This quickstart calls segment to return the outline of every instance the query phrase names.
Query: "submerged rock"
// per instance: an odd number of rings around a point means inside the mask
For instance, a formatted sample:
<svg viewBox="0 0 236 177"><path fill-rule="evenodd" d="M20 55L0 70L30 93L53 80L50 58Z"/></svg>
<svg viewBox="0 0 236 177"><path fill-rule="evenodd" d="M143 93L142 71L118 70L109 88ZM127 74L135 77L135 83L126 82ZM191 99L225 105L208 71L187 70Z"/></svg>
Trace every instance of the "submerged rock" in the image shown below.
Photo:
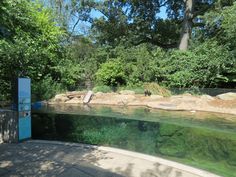
<svg viewBox="0 0 236 177"><path fill-rule="evenodd" d="M222 100L236 100L236 93L231 92L227 92L229 93L221 94L217 95L216 97Z"/></svg>

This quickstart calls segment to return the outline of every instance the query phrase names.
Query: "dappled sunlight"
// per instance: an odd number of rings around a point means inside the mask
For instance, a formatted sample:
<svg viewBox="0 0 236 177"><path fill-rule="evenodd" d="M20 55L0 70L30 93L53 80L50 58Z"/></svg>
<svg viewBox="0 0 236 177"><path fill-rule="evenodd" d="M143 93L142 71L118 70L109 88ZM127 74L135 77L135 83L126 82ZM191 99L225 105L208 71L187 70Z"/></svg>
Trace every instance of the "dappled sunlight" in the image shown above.
<svg viewBox="0 0 236 177"><path fill-rule="evenodd" d="M235 0L89 0L0 0L0 176L42 176L68 177L72 176L93 177L212 177L216 174L226 177L236 176L236 32L236 4Z"/></svg>
<svg viewBox="0 0 236 177"><path fill-rule="evenodd" d="M9 176L13 175L32 176L57 176L66 177L70 176L107 177L113 176L114 177L160 177L197 177L207 175L214 177L218 176L190 167L179 164L175 162L167 161L166 160L129 151L106 147L72 143L68 143L48 141L33 140L18 144L0 144L1 152L7 152L0 155L0 175L4 175Z"/></svg>
<svg viewBox="0 0 236 177"><path fill-rule="evenodd" d="M82 147L69 144L70 143L60 144L49 143L29 142L25 143L15 144L1 144L0 146L1 152L5 152L0 155L0 175L4 175L8 176L13 175L32 176L57 176L59 175L67 177L68 173L72 176L93 176L97 174L101 176L114 176L119 177L119 175L115 174L93 165L86 157L95 149L89 149L85 148L86 146ZM95 159L94 162L98 159Z"/></svg>

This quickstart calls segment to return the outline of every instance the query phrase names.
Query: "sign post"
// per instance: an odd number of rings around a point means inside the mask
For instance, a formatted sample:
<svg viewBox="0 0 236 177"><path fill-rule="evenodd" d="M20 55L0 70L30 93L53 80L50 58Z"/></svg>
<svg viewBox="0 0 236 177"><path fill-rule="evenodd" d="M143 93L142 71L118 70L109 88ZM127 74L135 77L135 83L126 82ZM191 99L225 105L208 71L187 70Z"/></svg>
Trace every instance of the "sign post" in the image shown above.
<svg viewBox="0 0 236 177"><path fill-rule="evenodd" d="M18 120L18 140L20 141L31 138L31 80L28 78L18 78L17 83L17 102Z"/></svg>

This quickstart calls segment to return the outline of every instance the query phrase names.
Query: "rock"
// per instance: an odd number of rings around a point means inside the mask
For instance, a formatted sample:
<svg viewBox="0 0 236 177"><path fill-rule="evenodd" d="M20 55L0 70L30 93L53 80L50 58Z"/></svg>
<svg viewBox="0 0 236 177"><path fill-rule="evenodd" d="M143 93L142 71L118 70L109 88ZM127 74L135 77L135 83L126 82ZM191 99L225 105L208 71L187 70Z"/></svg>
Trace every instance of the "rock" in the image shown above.
<svg viewBox="0 0 236 177"><path fill-rule="evenodd" d="M93 92L92 91L88 91L88 92L83 99L83 103L89 103L93 95Z"/></svg>
<svg viewBox="0 0 236 177"><path fill-rule="evenodd" d="M95 93L96 98L97 97L100 97L105 95L106 94L102 92L99 92Z"/></svg>
<svg viewBox="0 0 236 177"><path fill-rule="evenodd" d="M188 93L185 93L181 95L185 96L192 96L192 94Z"/></svg>
<svg viewBox="0 0 236 177"><path fill-rule="evenodd" d="M70 99L77 97L78 98L82 98L84 94L87 94L85 92L79 91L71 91L73 92L68 92L67 91L66 96Z"/></svg>
<svg viewBox="0 0 236 177"><path fill-rule="evenodd" d="M115 98L119 106L120 105L126 105L131 102L132 102L137 98L133 95L129 95L131 94L127 95L117 95L116 98Z"/></svg>
<svg viewBox="0 0 236 177"><path fill-rule="evenodd" d="M115 105L125 105L129 103L129 102L133 102L136 98L135 95L122 95L114 93L105 93L101 95L96 95L95 93L95 95L91 101L89 102L92 104L98 104Z"/></svg>
<svg viewBox="0 0 236 177"><path fill-rule="evenodd" d="M158 103L148 103L147 106L151 108L154 108L168 110L178 110L177 105L168 103L169 102L164 103L166 102L162 102Z"/></svg>
<svg viewBox="0 0 236 177"><path fill-rule="evenodd" d="M185 96L179 95L173 95L169 97L172 99L180 99L184 97Z"/></svg>
<svg viewBox="0 0 236 177"><path fill-rule="evenodd" d="M71 95L66 96L70 99L72 99L76 96Z"/></svg>
<svg viewBox="0 0 236 177"><path fill-rule="evenodd" d="M65 102L69 100L69 98L65 95L67 94L59 94L55 96L53 100L55 102Z"/></svg>
<svg viewBox="0 0 236 177"><path fill-rule="evenodd" d="M123 90L119 92L119 94L126 95L134 95L136 93L134 91L128 90Z"/></svg>
<svg viewBox="0 0 236 177"><path fill-rule="evenodd" d="M70 104L79 104L83 103L82 99L76 98L76 97L70 100L65 102L65 103Z"/></svg>
<svg viewBox="0 0 236 177"><path fill-rule="evenodd" d="M56 96L55 94L55 99L62 98L60 97L65 97L67 95L65 94L57 94Z"/></svg>
<svg viewBox="0 0 236 177"><path fill-rule="evenodd" d="M157 100L158 100L164 97L160 95L152 95L148 98L152 100L152 101Z"/></svg>
<svg viewBox="0 0 236 177"><path fill-rule="evenodd" d="M216 97L222 100L236 100L236 93L231 92L227 92L229 93L221 94L217 95Z"/></svg>
<svg viewBox="0 0 236 177"><path fill-rule="evenodd" d="M215 99L211 96L209 95L208 95L202 95L200 98L203 100L207 100L210 101Z"/></svg>

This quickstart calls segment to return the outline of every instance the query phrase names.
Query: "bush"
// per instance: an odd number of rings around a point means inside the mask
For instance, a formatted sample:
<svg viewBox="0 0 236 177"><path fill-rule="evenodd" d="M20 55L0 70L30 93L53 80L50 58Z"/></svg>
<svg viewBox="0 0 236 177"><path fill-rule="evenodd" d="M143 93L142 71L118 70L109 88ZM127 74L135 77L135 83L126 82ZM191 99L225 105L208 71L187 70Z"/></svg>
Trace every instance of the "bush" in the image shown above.
<svg viewBox="0 0 236 177"><path fill-rule="evenodd" d="M96 79L99 85L100 84L112 86L125 85L126 83L126 76L123 68L124 68L122 64L119 59L115 59L117 60L111 60L106 62L102 64L100 69L97 71L96 75Z"/></svg>
<svg viewBox="0 0 236 177"><path fill-rule="evenodd" d="M100 86L97 86L93 88L93 90L96 94L96 92L101 92L105 93L112 92L112 91L111 87L104 85Z"/></svg>
<svg viewBox="0 0 236 177"><path fill-rule="evenodd" d="M208 41L196 46L192 48L194 49L187 51L183 51L175 50L169 53L169 57L165 61L162 67L165 70L163 75L166 85L170 87L184 88L197 87L214 87L219 86L224 84L222 83L232 82L228 76L228 73L233 69L235 64L231 56L227 50L213 41Z"/></svg>
<svg viewBox="0 0 236 177"><path fill-rule="evenodd" d="M148 82L157 81L157 78L159 74L159 66L158 62L160 61L163 56L164 52L160 49L159 48L154 52L153 53L151 48L146 44L142 44L142 45L135 46L130 48L121 50L118 54L118 58L119 56L124 64L125 63L124 67L125 73L128 77L129 76L127 79L127 84L136 84L134 85L139 84L144 82Z"/></svg>
<svg viewBox="0 0 236 177"><path fill-rule="evenodd" d="M71 62L69 59L66 61L61 62L57 67L56 66L57 71L60 75L60 83L69 90L73 90L77 89L79 82L80 84L81 79L81 75L82 71L81 70L81 66L79 64Z"/></svg>
<svg viewBox="0 0 236 177"><path fill-rule="evenodd" d="M145 90L148 90L152 92L150 93L157 95L161 95L165 97L170 96L171 96L171 92L167 89L163 87L162 87L156 83L145 83L144 86Z"/></svg>
<svg viewBox="0 0 236 177"><path fill-rule="evenodd" d="M144 89L142 85L143 84L139 84L135 85L129 85L124 87L120 87L119 86L118 91L125 90L130 90L135 92L135 94L144 94Z"/></svg>
<svg viewBox="0 0 236 177"><path fill-rule="evenodd" d="M32 97L32 101L44 100L48 100L53 97L57 94L63 91L62 85L58 83L54 81L53 81L51 77L47 77L40 81L32 81L32 93L33 93Z"/></svg>
<svg viewBox="0 0 236 177"><path fill-rule="evenodd" d="M137 94L144 94L144 88L140 87L136 87L138 88L134 88L128 89L134 91L136 95Z"/></svg>

